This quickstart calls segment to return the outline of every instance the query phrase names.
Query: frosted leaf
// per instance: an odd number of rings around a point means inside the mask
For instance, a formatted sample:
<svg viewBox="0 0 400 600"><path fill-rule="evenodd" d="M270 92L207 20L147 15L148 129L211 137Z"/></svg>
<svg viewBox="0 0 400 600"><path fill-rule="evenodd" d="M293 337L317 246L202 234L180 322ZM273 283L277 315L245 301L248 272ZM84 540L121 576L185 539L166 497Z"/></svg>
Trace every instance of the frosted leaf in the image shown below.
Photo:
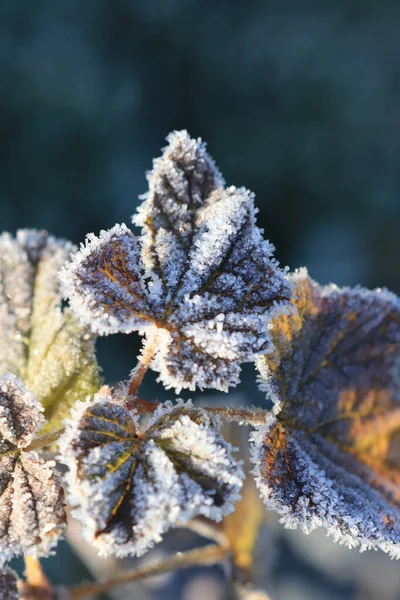
<svg viewBox="0 0 400 600"><path fill-rule="evenodd" d="M5 232L0 237L0 330L1 334L0 355L0 376L8 371L19 375L28 387L41 401L46 410L46 418L51 421L49 427L57 427L71 404L85 396L94 393L99 387L98 371L94 354L94 340L85 328L79 326L69 309L62 310L58 271L68 259L74 247L68 242L56 239L45 232L32 230L19 230L15 239Z"/></svg>
<svg viewBox="0 0 400 600"><path fill-rule="evenodd" d="M33 439L36 430L41 428L44 424L43 411L42 407L33 394L24 388L16 377L10 374L5 374L0 379L0 453L4 442L8 448L8 442L19 448L23 448L30 444Z"/></svg>
<svg viewBox="0 0 400 600"><path fill-rule="evenodd" d="M223 180L201 141L191 139L186 132L175 132L169 136L167 146L161 158L155 160L153 171L148 175L149 191L134 221L144 229L140 242L125 225L118 225L98 237L89 235L86 243L62 272L61 277L72 307L83 322L100 334L137 331L152 336L154 328L160 329L158 351L151 365L160 375L160 379L166 387L193 389L211 387L226 391L229 386L238 384L241 363L251 361L259 354L272 350L268 325L272 315L288 309L291 290L285 275L272 257L273 247L264 241L255 221L254 196L246 190L232 187L224 188Z"/></svg>
<svg viewBox="0 0 400 600"><path fill-rule="evenodd" d="M18 579L15 571L7 567L0 569L0 600L18 600L19 597L17 583Z"/></svg>
<svg viewBox="0 0 400 600"><path fill-rule="evenodd" d="M70 505L75 507L72 513L82 524L84 533L102 555L113 554L118 556L141 555L161 539L162 534L179 522L186 522L199 514L217 521L233 510L233 505L239 498L243 475L240 465L233 460L231 446L225 442L204 410L180 401L174 407L170 402L160 406L144 429L139 429L136 415L113 401L111 396L97 394L93 402L78 405L72 412L70 421L66 421L66 431L60 442L61 460L70 468L66 478Z"/></svg>
<svg viewBox="0 0 400 600"><path fill-rule="evenodd" d="M224 181L214 162L207 152L205 144L200 140L191 139L185 130L170 134L167 139L168 144L161 157L154 160L153 169L148 175L149 191L144 197L144 202L134 219L137 225L143 227L143 254L146 267L150 276L156 275L164 284L164 292L171 293L179 284L180 279L191 262L189 255L196 243L195 239L200 227L202 209L211 203L210 198L213 192L224 187Z"/></svg>
<svg viewBox="0 0 400 600"><path fill-rule="evenodd" d="M29 446L37 430L43 425L42 406L17 378L11 375L6 375L0 378L0 563L4 562L19 554L38 556L48 555L51 549L57 542L65 527L65 514L62 490L54 462L45 462L34 452L29 450Z"/></svg>
<svg viewBox="0 0 400 600"><path fill-rule="evenodd" d="M360 288L319 287L303 270L292 276L298 315L280 317L274 322L275 352L259 359L258 365L262 376L262 386L277 403L274 417L254 434L252 439L256 481L267 507L278 511L287 527L301 526L306 533L322 526L335 541L360 549L379 548L396 558L400 557L400 396L399 365L400 335L400 301L395 295L383 290L370 291Z"/></svg>

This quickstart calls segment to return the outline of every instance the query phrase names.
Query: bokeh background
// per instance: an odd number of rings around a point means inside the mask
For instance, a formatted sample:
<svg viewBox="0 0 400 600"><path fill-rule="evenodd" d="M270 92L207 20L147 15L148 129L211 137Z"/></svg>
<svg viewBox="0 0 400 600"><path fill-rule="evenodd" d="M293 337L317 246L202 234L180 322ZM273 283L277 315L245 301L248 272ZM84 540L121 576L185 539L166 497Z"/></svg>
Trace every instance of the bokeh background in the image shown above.
<svg viewBox="0 0 400 600"><path fill-rule="evenodd" d="M146 186L145 175L170 130L183 128L204 139L229 184L243 185L256 192L260 224L276 247L278 261L293 268L305 265L316 280L348 285L386 286L400 293L400 35L400 3L396 0L255 0L251 1L219 0L2 0L0 7L0 185L1 229L12 231L21 227L41 227L79 243L86 233L129 221ZM308 537L283 531L271 515L262 535L259 571L266 580L273 600L400 599L400 569L384 555L349 552L333 545L318 534ZM221 571L192 571L168 579L166 585L141 586L123 597L196 600L207 596L208 600L224 598ZM100 360L108 382L125 378L134 364L140 342L133 336L116 336L99 342ZM84 567L65 545L62 565L50 559L47 566L57 581L65 583L79 579ZM246 367L240 392L243 402L263 402L256 389L254 368ZM147 393L164 399L164 391L150 375L145 384Z"/></svg>

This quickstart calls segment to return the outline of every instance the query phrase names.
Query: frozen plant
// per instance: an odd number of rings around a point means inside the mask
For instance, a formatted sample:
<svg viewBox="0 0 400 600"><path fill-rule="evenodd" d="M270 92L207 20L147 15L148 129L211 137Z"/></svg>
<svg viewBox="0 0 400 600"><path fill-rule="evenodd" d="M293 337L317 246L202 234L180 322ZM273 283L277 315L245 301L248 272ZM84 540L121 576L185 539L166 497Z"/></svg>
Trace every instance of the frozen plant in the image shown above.
<svg viewBox="0 0 400 600"><path fill-rule="evenodd" d="M294 286L294 303L298 312L288 317L281 315L275 322L276 349L274 353L258 358L261 386L276 403L273 416L252 434L252 448L257 486L267 507L278 511L287 527L301 526L306 533L321 526L336 542L361 549L378 548L396 558L400 558L400 454L399 450L400 404L399 356L400 340L400 302L396 296L384 290L369 291L362 288L340 289L333 285L322 287L313 281L304 269L290 276Z"/></svg>
<svg viewBox="0 0 400 600"><path fill-rule="evenodd" d="M167 388L174 387L178 393L183 388L212 388L225 391L239 381L240 363L253 361L255 356L272 350L269 323L273 314L287 309L290 298L290 285L272 256L273 247L263 239L261 231L256 227L253 194L242 188L224 187L224 181L201 141L192 140L186 132L176 132L168 137L169 143L162 157L154 161L153 171L148 175L149 191L133 222L143 228L140 239L123 224L97 236L89 235L85 244L61 273L64 291L81 322L100 335L137 331L146 337L151 346L147 360Z"/></svg>
<svg viewBox="0 0 400 600"><path fill-rule="evenodd" d="M303 269L291 274L280 268L256 223L254 196L243 188L228 188L201 140L194 140L184 131L171 134L162 156L156 160L148 176L149 190L132 222L142 228L140 237L123 224L89 237L79 250L43 232L26 230L0 236L0 520L0 598L82 598L143 577L193 564L229 563L238 598L268 597L252 587L252 553L262 517L249 472L221 432L222 420L252 426L250 445L253 473L260 497L268 509L278 511L286 527L300 527L307 533L320 526L337 542L361 549L381 549L397 559L400 555L400 380L400 300L388 291L318 286ZM42 572L39 557L49 554L66 528L63 487L72 516L80 522L83 534L100 555L142 556L174 527L192 527L215 543L122 574L111 580L63 590L53 588ZM274 403L274 410L229 406L201 406L177 398L162 404L138 394L146 370L154 369L165 388L228 390L239 382L241 363L255 362L260 372L260 386ZM128 381L111 388L101 382L94 349L95 336L137 331L146 340ZM26 581L19 578L5 563L17 554L25 555ZM64 466L62 483L54 459Z"/></svg>
<svg viewBox="0 0 400 600"><path fill-rule="evenodd" d="M217 521L233 510L242 486L243 471L231 456L231 448L219 434L209 414L204 410L189 403L182 403L160 405L144 428L140 426L137 414L118 404L111 395L98 393L92 401L78 404L60 442L61 456L69 468L67 479L71 505L80 507L72 512L83 525L87 537L95 546L100 554L121 556L142 554L162 539L161 535L177 522L185 523L200 514Z"/></svg>

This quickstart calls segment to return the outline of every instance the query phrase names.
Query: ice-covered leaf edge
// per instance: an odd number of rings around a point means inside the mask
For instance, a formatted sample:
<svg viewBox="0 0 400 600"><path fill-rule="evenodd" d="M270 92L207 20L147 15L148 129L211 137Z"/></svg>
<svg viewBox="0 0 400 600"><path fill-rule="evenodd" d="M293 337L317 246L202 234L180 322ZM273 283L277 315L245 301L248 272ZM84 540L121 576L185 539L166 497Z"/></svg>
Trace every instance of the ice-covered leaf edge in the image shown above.
<svg viewBox="0 0 400 600"><path fill-rule="evenodd" d="M198 513L217 521L234 510L234 505L240 498L240 490L244 476L241 466L241 461L237 461L232 457L232 453L235 449L218 434L224 446L228 459L236 473L232 484L233 488L227 496L222 507L204 506L184 507L180 510L169 511L169 518L165 524L154 518L149 529L149 523L142 528L139 522L138 531L139 539L130 541L126 544L117 544L112 540L103 540L94 534L97 528L95 520L91 516L91 503L87 501L89 489L84 481L79 484L78 469L78 462L70 451L79 429L79 423L86 410L107 400L107 396L99 394L99 399L78 404L71 410L71 418L65 421L65 432L59 441L60 461L66 465L68 470L64 478L68 501L73 508L72 515L83 525L83 533L86 538L95 545L98 554L104 556L113 555L121 557L132 555L140 556L162 540L164 533L179 523L185 523ZM150 418L142 431L144 436L148 430L157 430L157 425L166 420L174 413L178 413L182 410L193 411L208 418L213 428L219 427L220 423L218 417L208 415L203 409L192 404L190 400L186 402L180 399L173 403L168 401L160 405ZM158 468L163 476L168 477L168 465L163 462L163 452L151 438L147 443L148 450L159 452L151 460L153 468ZM135 411L130 411L132 421L137 425L139 421ZM155 507L160 503L156 502Z"/></svg>
<svg viewBox="0 0 400 600"><path fill-rule="evenodd" d="M379 490L373 487L369 488L363 479L359 479L359 490L362 496L364 488L366 512L371 511L369 515L358 516L346 514L346 504L343 500L343 494L357 493L357 485L353 485L358 475L343 471L343 484L349 488L340 490L340 481L330 478L321 466L313 461L312 454L302 447L301 442L294 437L298 434L295 424L286 426L285 422L280 423L279 416L283 408L283 404L274 381L275 369L279 369L280 360L290 351L291 343L290 337L279 339L279 330L275 336L276 346L273 353L268 357L271 361L271 368L267 367L261 357L257 362L261 375L258 380L260 388L274 404L273 410L268 417L264 426L257 426L250 436L251 458L254 466L252 471L261 497L267 509L277 512L281 517L280 521L287 528L301 528L306 535L317 528L323 528L328 537L332 537L334 542L353 548L357 547L362 552L369 549L379 549L389 554L391 558L400 558L400 535L395 536L394 530L395 522L399 533L400 515L399 507L387 505L387 509L382 515L383 522L388 529L389 535L385 536L384 527L379 532L374 525L378 516L374 508L379 507ZM301 518L292 516L290 506L284 505L276 493L277 480L274 485L269 485L265 475L265 464L274 462L274 452L280 448L269 445L270 458L265 444L271 431L276 426L277 440L281 436L287 439L282 443L290 443L298 466L306 472L305 479L315 486L315 497L323 501L324 494L333 509L331 515L322 520L311 511L308 504L311 500L304 495L303 512ZM361 286L340 288L333 284L320 286L308 276L307 269L303 268L290 275L291 280L300 284L305 280L321 292L321 298L334 294L346 293L373 302L378 298L399 311L400 307L400 299L394 294L386 289L369 290ZM303 316L295 313L290 318L293 329L301 329ZM325 465L331 460L335 461L335 457L328 444L325 449L327 453ZM368 532L368 527L359 529L362 522L370 523L371 538ZM290 474L290 458L288 454L285 459ZM398 376L393 373L389 376L398 383ZM388 539L392 529L394 539ZM310 441L308 450L313 449ZM383 497L383 503L388 501Z"/></svg>

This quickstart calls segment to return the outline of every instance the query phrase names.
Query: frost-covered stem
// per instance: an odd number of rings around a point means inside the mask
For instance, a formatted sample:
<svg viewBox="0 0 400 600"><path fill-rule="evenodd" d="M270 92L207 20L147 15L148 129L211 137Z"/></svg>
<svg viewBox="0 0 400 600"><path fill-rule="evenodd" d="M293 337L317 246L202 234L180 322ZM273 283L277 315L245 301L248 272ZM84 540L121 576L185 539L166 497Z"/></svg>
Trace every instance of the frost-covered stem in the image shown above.
<svg viewBox="0 0 400 600"><path fill-rule="evenodd" d="M229 547L213 544L201 548L192 550L185 553L179 553L169 559L158 561L157 563L125 571L105 582L96 582L83 585L74 588L70 588L69 594L70 600L77 600L86 596L103 593L119 585L125 584L178 569L195 565L204 566L211 566L221 561L226 558L230 551Z"/></svg>
<svg viewBox="0 0 400 600"><path fill-rule="evenodd" d="M43 595L46 595L50 597L51 590L51 586L44 573L41 566L40 560L31 556L24 557L25 567L25 576L28 584L34 588L38 588L43 590Z"/></svg>
<svg viewBox="0 0 400 600"><path fill-rule="evenodd" d="M261 425L265 424L269 411L262 409L255 409L240 407L239 408L233 407L216 407L204 406L203 408L210 413L219 415L224 419L228 421L233 421L243 425Z"/></svg>
<svg viewBox="0 0 400 600"><path fill-rule="evenodd" d="M241 407L228 407L202 406L203 409L212 414L215 414L221 417L227 421L232 421L242 425L264 425L266 421L269 411L262 409L256 409ZM141 414L146 413L151 413L155 411L160 404L157 402L145 400L136 396L133 402L128 404L129 407L134 408Z"/></svg>
<svg viewBox="0 0 400 600"><path fill-rule="evenodd" d="M154 328L147 338L143 347L137 366L132 370L128 393L131 396L136 397L140 386L143 380L145 374L149 368L152 359L155 353L158 339L158 328Z"/></svg>

